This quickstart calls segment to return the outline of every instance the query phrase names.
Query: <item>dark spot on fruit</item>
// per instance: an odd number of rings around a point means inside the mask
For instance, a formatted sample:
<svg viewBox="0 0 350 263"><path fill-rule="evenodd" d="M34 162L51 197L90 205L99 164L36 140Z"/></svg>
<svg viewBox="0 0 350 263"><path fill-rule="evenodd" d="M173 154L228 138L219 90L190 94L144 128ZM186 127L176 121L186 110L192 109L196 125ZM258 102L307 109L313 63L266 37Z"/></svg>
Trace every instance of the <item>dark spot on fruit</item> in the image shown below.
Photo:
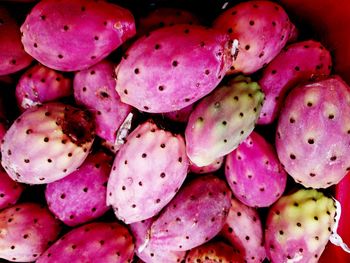
<svg viewBox="0 0 350 263"><path fill-rule="evenodd" d="M158 88L159 91L163 91L164 90L164 86L160 85Z"/></svg>
<svg viewBox="0 0 350 263"><path fill-rule="evenodd" d="M330 119L334 119L334 115L333 114L329 114L328 117Z"/></svg>
<svg viewBox="0 0 350 263"><path fill-rule="evenodd" d="M156 199L156 203L160 203L161 200L160 199Z"/></svg>
<svg viewBox="0 0 350 263"><path fill-rule="evenodd" d="M72 249L76 249L77 246L76 245L72 245L71 247Z"/></svg>
<svg viewBox="0 0 350 263"><path fill-rule="evenodd" d="M24 237L22 238L26 239L30 236L27 234L26 234L22 236Z"/></svg>
<svg viewBox="0 0 350 263"><path fill-rule="evenodd" d="M25 164L26 163L29 163L31 161L28 159L24 159Z"/></svg>
<svg viewBox="0 0 350 263"><path fill-rule="evenodd" d="M178 65L178 61L174 60L172 63L172 65L173 67L177 67Z"/></svg>
<svg viewBox="0 0 350 263"><path fill-rule="evenodd" d="M232 28L228 28L227 32L230 34L233 33L233 29Z"/></svg>
<svg viewBox="0 0 350 263"><path fill-rule="evenodd" d="M93 212L95 212L97 210L94 206L91 210Z"/></svg>
<svg viewBox="0 0 350 263"><path fill-rule="evenodd" d="M222 121L222 125L226 126L227 124L227 122L226 121Z"/></svg>
<svg viewBox="0 0 350 263"><path fill-rule="evenodd" d="M187 34L191 31L189 29L185 29L184 32L186 34Z"/></svg>
<svg viewBox="0 0 350 263"><path fill-rule="evenodd" d="M309 173L310 177L315 177L317 175L314 173L310 173L310 175Z"/></svg>
<svg viewBox="0 0 350 263"><path fill-rule="evenodd" d="M98 41L96 40L99 40L99 38L100 37L96 36L95 35L94 40Z"/></svg>
<svg viewBox="0 0 350 263"><path fill-rule="evenodd" d="M164 178L166 175L163 171L160 175L161 178Z"/></svg>
<svg viewBox="0 0 350 263"><path fill-rule="evenodd" d="M69 29L70 28L66 25L64 25L63 29L65 30L63 31L68 31Z"/></svg>
<svg viewBox="0 0 350 263"><path fill-rule="evenodd" d="M250 45L246 45L245 48L245 50L249 50L250 49Z"/></svg>
<svg viewBox="0 0 350 263"><path fill-rule="evenodd" d="M308 107L312 107L314 105L310 102L308 102L307 105Z"/></svg>
<svg viewBox="0 0 350 263"><path fill-rule="evenodd" d="M49 138L47 137L45 137L44 140L44 142L49 142Z"/></svg>
<svg viewBox="0 0 350 263"><path fill-rule="evenodd" d="M136 205L134 204L133 203L131 207L133 208L136 208Z"/></svg>
<svg viewBox="0 0 350 263"><path fill-rule="evenodd" d="M162 47L158 44L156 44L154 48L156 49L154 50L158 50Z"/></svg>
<svg viewBox="0 0 350 263"><path fill-rule="evenodd" d="M71 220L74 219L74 215L70 215L70 217L69 217Z"/></svg>
<svg viewBox="0 0 350 263"><path fill-rule="evenodd" d="M146 158L147 156L146 152L145 154L144 152L142 155L142 158Z"/></svg>
<svg viewBox="0 0 350 263"><path fill-rule="evenodd" d="M293 154L290 154L290 159L295 160L296 158L297 157Z"/></svg>
<svg viewBox="0 0 350 263"><path fill-rule="evenodd" d="M237 212L237 216L241 216L242 215L241 212Z"/></svg>
<svg viewBox="0 0 350 263"><path fill-rule="evenodd" d="M58 57L60 59L64 58L63 57L63 55L59 54Z"/></svg>
<svg viewBox="0 0 350 263"><path fill-rule="evenodd" d="M34 48L36 48L38 47L37 43L34 43L33 47L34 45Z"/></svg>
<svg viewBox="0 0 350 263"><path fill-rule="evenodd" d="M10 247L13 251L15 248L15 246L13 245Z"/></svg>
<svg viewBox="0 0 350 263"><path fill-rule="evenodd" d="M300 71L300 67L298 66L297 65L294 69L296 70L294 71Z"/></svg>
<svg viewBox="0 0 350 263"><path fill-rule="evenodd" d="M259 54L259 58L262 58L264 56L264 52L262 52Z"/></svg>
<svg viewBox="0 0 350 263"><path fill-rule="evenodd" d="M72 157L73 154L71 152L67 154L68 157Z"/></svg>
<svg viewBox="0 0 350 263"><path fill-rule="evenodd" d="M109 94L107 92L103 91L101 91L100 94L101 97L104 98L109 98Z"/></svg>
<svg viewBox="0 0 350 263"><path fill-rule="evenodd" d="M241 117L243 117L244 116L243 112L240 112L239 115Z"/></svg>
<svg viewBox="0 0 350 263"><path fill-rule="evenodd" d="M177 161L181 163L182 161L182 157L180 157L177 159L179 160Z"/></svg>
<svg viewBox="0 0 350 263"><path fill-rule="evenodd" d="M209 75L210 74L210 70L208 69L206 69L205 72L206 75Z"/></svg>
<svg viewBox="0 0 350 263"><path fill-rule="evenodd" d="M272 21L272 25L275 26L276 26L276 22L274 21Z"/></svg>
<svg viewBox="0 0 350 263"><path fill-rule="evenodd" d="M66 195L65 194L61 194L60 198L63 199L65 199Z"/></svg>
<svg viewBox="0 0 350 263"><path fill-rule="evenodd" d="M336 156L332 156L330 159L332 161L334 161L338 158Z"/></svg>
<svg viewBox="0 0 350 263"><path fill-rule="evenodd" d="M144 106L145 111L146 110L149 110L149 107L148 106Z"/></svg>
<svg viewBox="0 0 350 263"><path fill-rule="evenodd" d="M252 26L256 23L252 20L250 20L249 23L250 26Z"/></svg>
<svg viewBox="0 0 350 263"><path fill-rule="evenodd" d="M310 144L314 144L314 139L310 138L308 140L309 145Z"/></svg>
<svg viewBox="0 0 350 263"><path fill-rule="evenodd" d="M83 189L83 190L85 193L88 192L88 188L86 187L84 188Z"/></svg>
<svg viewBox="0 0 350 263"><path fill-rule="evenodd" d="M301 227L301 223L299 221L296 225L299 227Z"/></svg>
<svg viewBox="0 0 350 263"><path fill-rule="evenodd" d="M247 236L244 238L248 241L251 239L249 238L251 237Z"/></svg>

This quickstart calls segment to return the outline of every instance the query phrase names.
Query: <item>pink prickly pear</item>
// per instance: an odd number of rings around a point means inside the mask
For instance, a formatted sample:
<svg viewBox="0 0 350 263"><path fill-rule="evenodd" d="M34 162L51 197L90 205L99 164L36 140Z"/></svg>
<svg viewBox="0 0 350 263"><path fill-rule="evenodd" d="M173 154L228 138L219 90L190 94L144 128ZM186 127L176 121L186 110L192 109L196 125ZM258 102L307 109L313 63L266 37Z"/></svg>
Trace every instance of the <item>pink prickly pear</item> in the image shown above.
<svg viewBox="0 0 350 263"><path fill-rule="evenodd" d="M185 132L186 146L187 154L192 162L196 165L200 167L208 165L212 163L218 158L227 154L236 148L251 132L255 128L255 123L259 115L260 110L264 95L261 91L259 86L256 82L252 82L250 78L242 76L238 76L219 88L199 102L191 114Z"/></svg>
<svg viewBox="0 0 350 263"><path fill-rule="evenodd" d="M219 157L210 164L206 166L200 167L199 167L193 163L191 163L189 167L190 171L197 174L201 174L214 172L220 169L224 161L224 157Z"/></svg>
<svg viewBox="0 0 350 263"><path fill-rule="evenodd" d="M269 209L266 225L265 237L267 256L273 263L287 262L310 263L314 263L318 262L320 256L329 240L334 222L336 209L334 200L326 196L322 193L314 189L302 189L290 194L282 197Z"/></svg>
<svg viewBox="0 0 350 263"><path fill-rule="evenodd" d="M238 39L238 54L231 67L230 73L234 73L241 72L245 74L253 73L265 66L278 54L285 45L290 37L295 35L294 25L290 21L287 14L281 6L271 1L247 1L236 5L222 13L214 22L213 27L223 30L229 34L232 40Z"/></svg>
<svg viewBox="0 0 350 263"><path fill-rule="evenodd" d="M3 100L4 99L0 98L0 140L1 142L5 134L7 129L8 123L7 119L5 115L5 109L3 104Z"/></svg>
<svg viewBox="0 0 350 263"><path fill-rule="evenodd" d="M185 263L196 263L200 262L209 263L242 263L243 261L242 256L236 252L234 248L228 245L221 241L215 241L217 242L212 242L204 244L195 248L191 249L186 257Z"/></svg>
<svg viewBox="0 0 350 263"><path fill-rule="evenodd" d="M165 27L151 32L149 36L144 36L137 40L128 50L124 58L116 69L117 83L116 89L120 96L122 101L133 106L142 111L153 113L161 113L173 111L181 109L193 103L209 93L216 87L223 77L231 63L231 51L228 36L215 30L193 25L176 25ZM193 63L197 63L195 68Z"/></svg>
<svg viewBox="0 0 350 263"><path fill-rule="evenodd" d="M3 7L0 7L0 35L4 37L2 37L0 43L0 76L9 74L14 73L27 67L33 61L32 57L27 54L24 50L23 46L21 42L21 37L19 27L16 22L8 11L8 10Z"/></svg>
<svg viewBox="0 0 350 263"><path fill-rule="evenodd" d="M112 206L118 218L122 220L127 224L140 221L154 216L173 198L185 179L187 174L189 164L185 150L185 144L181 135L174 135L167 131L159 129L153 122L148 121L138 126L127 138L127 141L119 150L114 161L107 188L107 204Z"/></svg>
<svg viewBox="0 0 350 263"><path fill-rule="evenodd" d="M320 43L312 40L295 43L288 46L277 56L272 61L262 72L262 78L258 81L265 95L265 99L258 122L260 124L268 124L273 122L281 108L285 98L286 93L292 88L298 84L307 81L311 78L317 78L317 77L330 74L331 66L331 57L329 51L324 48Z"/></svg>
<svg viewBox="0 0 350 263"><path fill-rule="evenodd" d="M50 243L54 242L58 236L61 229L60 224L48 210L48 209L35 203L23 203L7 208L0 212L0 258L16 262L33 262L49 247Z"/></svg>
<svg viewBox="0 0 350 263"><path fill-rule="evenodd" d="M152 224L149 234L150 237L149 242L150 246L164 250L185 251L205 243L218 234L224 225L226 219L231 205L230 200L230 191L224 181L212 175L205 175L194 179L184 186L175 197L160 214L158 218Z"/></svg>
<svg viewBox="0 0 350 263"><path fill-rule="evenodd" d="M46 103L46 104L35 106L26 110L12 125L6 133L1 144L2 164L6 171L13 180L29 184L43 184L52 182L60 179L66 176L78 168L86 158L92 145L94 138L94 125L93 120L87 112L61 103Z"/></svg>
<svg viewBox="0 0 350 263"><path fill-rule="evenodd" d="M170 263L174 263L181 262L185 257L187 251L176 251L162 250L162 248L152 248L148 242L149 236L149 231L151 226L154 221L154 218L153 218L130 224L130 228L133 235L135 239L135 252L137 256L145 262L157 263L161 263L165 262Z"/></svg>
<svg viewBox="0 0 350 263"><path fill-rule="evenodd" d="M106 204L106 190L108 178L110 171L110 166L111 158L102 152L98 152L87 157L83 164L75 171L69 175L58 181L48 184L46 188L45 195L49 208L53 214L67 225L74 226L90 221L103 215L109 208Z"/></svg>
<svg viewBox="0 0 350 263"><path fill-rule="evenodd" d="M224 237L228 241L229 241L234 248L239 251L239 254L244 258L241 262L254 263L263 262L266 256L264 245L263 243L264 235L261 221L257 210L251 207L246 206L238 200L232 197L231 200L231 208L229 212L224 226L221 231L220 236Z"/></svg>
<svg viewBox="0 0 350 263"><path fill-rule="evenodd" d="M20 78L17 84L16 89L16 95L18 106L23 110L35 105L42 104L42 103L57 100L61 98L69 96L72 92L71 87L71 80L65 77L60 73L39 64L37 64L26 71Z"/></svg>
<svg viewBox="0 0 350 263"><path fill-rule="evenodd" d="M138 30L138 34L141 35L159 28L168 26L172 26L176 24L188 24L190 25L195 24L199 24L198 18L193 14L188 11L177 8L171 8L161 7L151 12L146 16L140 18Z"/></svg>
<svg viewBox="0 0 350 263"><path fill-rule="evenodd" d="M24 189L24 187L20 184L12 180L3 169L4 168L0 167L0 210L1 210L7 207L15 204L20 197Z"/></svg>
<svg viewBox="0 0 350 263"><path fill-rule="evenodd" d="M96 128L96 134L108 142L113 145L116 143L118 129L132 109L129 105L122 103L119 96L115 90L116 81L114 77L114 65L105 60L87 69L77 72L74 78L74 96L77 103L84 106L90 111L91 111L95 118Z"/></svg>
<svg viewBox="0 0 350 263"><path fill-rule="evenodd" d="M260 135L256 132L252 132L247 139L240 144L237 149L228 154L226 158L225 169L225 173L227 181L237 199L246 205L253 207L267 207L274 203L283 193L286 186L287 175L278 159L275 149Z"/></svg>
<svg viewBox="0 0 350 263"><path fill-rule="evenodd" d="M291 91L287 97L281 112L277 127L276 146L278 156L286 171L289 174L299 183L307 187L318 188L326 188L337 183L346 175L350 168L350 142L349 138L350 130L350 88L339 76L333 76L328 78L311 83L301 85Z"/></svg>
<svg viewBox="0 0 350 263"><path fill-rule="evenodd" d="M73 0L48 0L37 3L29 14L21 27L22 37L22 42L26 51L37 60L44 65L53 69L64 71L73 71L87 68L95 64L103 59L126 40L135 34L135 25L133 16L128 10L106 1Z"/></svg>
<svg viewBox="0 0 350 263"><path fill-rule="evenodd" d="M124 263L132 261L134 253L134 246L132 237L126 227L118 223L112 223L96 222L81 226L70 231L52 245L36 262L39 263L66 262L105 262Z"/></svg>
<svg viewBox="0 0 350 263"><path fill-rule="evenodd" d="M186 107L176 111L168 112L163 114L163 116L173 121L186 123L188 120L190 115L193 110L194 106L194 104L190 104L192 105L186 106Z"/></svg>

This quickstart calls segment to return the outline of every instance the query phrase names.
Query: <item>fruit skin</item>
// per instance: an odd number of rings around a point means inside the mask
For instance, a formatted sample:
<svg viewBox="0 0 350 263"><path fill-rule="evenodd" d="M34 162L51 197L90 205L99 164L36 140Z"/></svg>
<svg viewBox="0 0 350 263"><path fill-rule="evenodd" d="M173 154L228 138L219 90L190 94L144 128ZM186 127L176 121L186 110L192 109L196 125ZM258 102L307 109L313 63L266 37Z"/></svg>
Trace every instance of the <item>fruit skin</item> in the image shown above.
<svg viewBox="0 0 350 263"><path fill-rule="evenodd" d="M331 77L311 83L298 86L291 91L287 97L281 112L277 126L276 139L276 147L278 156L287 173L293 177L295 181L307 187L318 188L326 188L339 182L348 172L350 165L350 140L349 136L350 128L350 87L338 76L331 76Z"/></svg>
<svg viewBox="0 0 350 263"><path fill-rule="evenodd" d="M218 158L215 161L208 165L207 166L199 167L192 163L191 163L189 168L191 172L198 174L202 174L215 172L219 170L221 167L224 161L224 157L223 156Z"/></svg>
<svg viewBox="0 0 350 263"><path fill-rule="evenodd" d="M231 51L228 36L215 30L196 25L176 25L162 28L151 32L149 36L144 36L138 39L128 50L116 70L117 82L116 89L121 98L122 102L129 104L142 111L153 113L162 113L174 111L181 109L193 103L211 92L219 83L229 67L232 59ZM196 67L192 67L195 62Z"/></svg>
<svg viewBox="0 0 350 263"><path fill-rule="evenodd" d="M190 115L193 110L194 106L194 104L190 104L192 105L186 106L186 107L176 111L168 112L163 114L164 117L173 121L178 122L187 123Z"/></svg>
<svg viewBox="0 0 350 263"><path fill-rule="evenodd" d="M71 79L67 78L60 73L46 67L40 64L37 64L27 70L20 78L16 86L16 95L17 103L21 110L23 111L29 107L47 102L57 100L61 98L70 96L72 92L72 83Z"/></svg>
<svg viewBox="0 0 350 263"><path fill-rule="evenodd" d="M322 76L326 76L330 74L331 66L332 63L329 51L319 42L312 40L308 40L289 45L278 54L267 66L263 71L261 79L258 81L265 95L265 100L259 117L258 124L270 124L275 120L282 106L286 95L288 91L298 84Z"/></svg>
<svg viewBox="0 0 350 263"><path fill-rule="evenodd" d="M275 149L260 135L253 131L246 140L241 143L237 148L226 156L225 169L225 173L227 181L236 198L246 205L253 207L267 207L273 204L283 193L285 189L287 180L287 174L284 170L277 156Z"/></svg>
<svg viewBox="0 0 350 263"><path fill-rule="evenodd" d="M28 109L17 118L6 133L1 144L2 165L10 177L16 181L28 184L43 184L52 182L61 179L77 169L83 162L87 156L94 140L94 123L92 118L87 112L65 104L56 102L52 102L32 107Z"/></svg>
<svg viewBox="0 0 350 263"><path fill-rule="evenodd" d="M96 135L104 139L109 143L113 145L116 143L117 137L117 131L125 119L132 109L129 105L122 103L119 96L115 91L116 81L114 77L114 64L106 60L104 60L99 63L85 70L80 71L75 74L74 81L74 97L76 102L89 110L94 115L96 126Z"/></svg>
<svg viewBox="0 0 350 263"><path fill-rule="evenodd" d="M208 165L212 163L218 158L224 156L232 151L251 133L255 126L255 123L259 115L264 96L258 84L247 77L242 76L238 76L220 87L199 102L191 114L185 131L185 135L187 155L194 164L200 167Z"/></svg>
<svg viewBox="0 0 350 263"><path fill-rule="evenodd" d="M154 217L149 219L138 222L130 224L130 229L135 240L135 252L138 257L144 261L142 262L161 263L165 262L170 263L174 263L181 262L185 257L187 251L176 251L162 250L162 248L152 248L148 242L149 238L149 231L151 226L155 219Z"/></svg>
<svg viewBox="0 0 350 263"><path fill-rule="evenodd" d="M51 214L47 208L35 203L21 203L5 209L0 212L0 231L1 235L0 244L0 258L15 262L33 262L48 248L49 244L56 240L61 230L61 226L58 220Z"/></svg>
<svg viewBox="0 0 350 263"><path fill-rule="evenodd" d="M45 195L50 211L58 218L68 226L75 226L92 220L98 218L104 214L109 208L106 204L106 188L109 175L111 168L111 157L102 152L98 152L88 156L82 165L78 169L62 179L49 184L46 186Z"/></svg>
<svg viewBox="0 0 350 263"><path fill-rule="evenodd" d="M194 248L190 250L186 258L185 262L192 263L202 262L213 263L219 262L222 263L239 263L243 262L242 256L235 251L234 248L228 245L221 241L214 242L210 242Z"/></svg>
<svg viewBox="0 0 350 263"><path fill-rule="evenodd" d="M0 35L2 36L0 44L0 76L1 76L17 72L21 70L30 65L33 59L24 50L23 46L21 42L21 36L19 31L19 27L14 19L7 9L3 7L0 7L0 15L1 19L0 28Z"/></svg>
<svg viewBox="0 0 350 263"><path fill-rule="evenodd" d="M24 186L12 180L7 174L1 166L0 167L0 210L1 210L16 203L20 197L24 189Z"/></svg>
<svg viewBox="0 0 350 263"><path fill-rule="evenodd" d="M105 1L75 0L62 0L58 1L54 0L47 0L37 3L28 15L25 21L21 27L22 37L22 41L25 51L45 66L62 71L74 71L87 68L97 63L107 56L124 42L135 34L135 23L134 18L130 11L119 6Z"/></svg>
<svg viewBox="0 0 350 263"><path fill-rule="evenodd" d="M115 158L108 182L107 189L107 204L112 206L115 212L116 216L127 224L140 221L155 216L174 196L186 178L189 164L186 154L184 140L181 135L175 135L159 128L150 120L140 125L127 137L125 144L121 146Z"/></svg>
<svg viewBox="0 0 350 263"><path fill-rule="evenodd" d="M334 222L335 214L335 203L333 199L326 196L321 192L314 189L300 189L295 192L280 198L269 210L267 218L265 234L265 245L268 258L274 263L289 262L308 263L317 262L329 239Z"/></svg>
<svg viewBox="0 0 350 263"><path fill-rule="evenodd" d="M111 223L99 222L94 222L73 229L53 244L36 262L41 263L75 262L97 262L108 262L123 263L132 261L134 253L134 243L129 231L126 227L116 222Z"/></svg>
<svg viewBox="0 0 350 263"><path fill-rule="evenodd" d="M230 200L230 191L224 181L212 175L204 175L196 178L180 189L178 193L160 214L158 218L153 223L149 232L150 238L149 242L150 246L164 250L185 251L205 243L218 234L224 225L226 219L231 205Z"/></svg>
<svg viewBox="0 0 350 263"><path fill-rule="evenodd" d="M228 33L233 41L235 39L239 40L238 54L232 65L231 69L229 73L235 73L240 72L246 74L251 74L262 68L270 62L282 49L286 44L290 37L295 38L295 27L290 21L287 14L281 6L271 1L247 1L236 5L226 10L219 15L213 23L213 27Z"/></svg>
<svg viewBox="0 0 350 263"><path fill-rule="evenodd" d="M265 259L266 255L264 244L264 236L262 224L260 217L257 210L251 207L245 205L234 197L232 195L231 200L231 207L228 214L225 224L220 233L220 236L227 240L235 249L239 251L239 254L243 256L242 262L252 263L261 262Z"/></svg>

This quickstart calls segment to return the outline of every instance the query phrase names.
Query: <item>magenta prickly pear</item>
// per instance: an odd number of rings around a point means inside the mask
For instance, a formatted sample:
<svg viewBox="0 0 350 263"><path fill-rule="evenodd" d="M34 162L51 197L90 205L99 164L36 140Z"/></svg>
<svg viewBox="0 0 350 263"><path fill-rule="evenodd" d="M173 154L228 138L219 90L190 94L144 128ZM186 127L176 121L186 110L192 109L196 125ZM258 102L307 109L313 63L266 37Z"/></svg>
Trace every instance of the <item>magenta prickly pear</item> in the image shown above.
<svg viewBox="0 0 350 263"><path fill-rule="evenodd" d="M43 184L52 182L61 179L77 169L82 164L89 152L94 139L94 123L92 118L87 112L71 106L60 103L53 102L32 107L28 109L18 117L6 133L1 144L2 165L10 177L16 181L29 184Z"/></svg>
<svg viewBox="0 0 350 263"><path fill-rule="evenodd" d="M239 76L230 80L228 84L222 86L199 102L191 114L185 131L186 147L187 153L191 161L199 167L208 165L212 163L218 158L227 154L233 150L251 133L255 126L255 123L259 115L264 96L257 82L252 82L249 77Z"/></svg>
<svg viewBox="0 0 350 263"><path fill-rule="evenodd" d="M101 152L95 154L91 154L77 170L60 180L47 185L45 193L46 200L49 208L53 214L67 225L74 226L90 221L103 215L109 208L106 204L106 190L108 178L111 168L111 157Z"/></svg>
<svg viewBox="0 0 350 263"><path fill-rule="evenodd" d="M238 39L238 54L231 67L230 73L241 72L245 74L253 73L265 66L278 54L292 35L294 39L295 30L294 26L290 21L287 14L281 6L271 1L247 1L236 5L222 13L214 22L214 27L223 30L229 34L232 40Z"/></svg>
<svg viewBox="0 0 350 263"><path fill-rule="evenodd" d="M72 92L72 84L70 79L65 77L60 73L46 67L40 64L37 64L26 71L20 78L17 84L16 89L16 97L18 105L22 110L24 110L32 106L40 104L51 101L57 100L64 97L68 97Z"/></svg>
<svg viewBox="0 0 350 263"><path fill-rule="evenodd" d="M268 124L273 122L278 114L283 103L287 92L292 88L298 84L307 81L311 78L316 78L320 76L325 76L330 74L331 66L331 57L329 51L324 48L321 43L311 40L295 43L288 46L277 56L272 61L262 72L262 78L258 81L265 95L265 99L258 122L260 124Z"/></svg>
<svg viewBox="0 0 350 263"><path fill-rule="evenodd" d="M350 125L350 87L338 76L333 76L328 78L311 83L301 85L291 91L287 97L281 112L277 127L276 142L277 154L287 173L291 175L295 181L307 187L318 188L326 188L339 182L347 173L350 169L350 145L349 141Z"/></svg>
<svg viewBox="0 0 350 263"><path fill-rule="evenodd" d="M227 155L225 166L225 173L227 181L237 199L246 205L253 207L267 207L274 203L283 193L286 186L287 174L282 167L274 148L260 135L256 132L252 132L247 139L240 144L236 149Z"/></svg>
<svg viewBox="0 0 350 263"><path fill-rule="evenodd" d="M172 26L176 24L199 24L198 18L193 14L188 11L176 8L171 8L161 7L151 12L146 16L140 18L138 30L139 35L155 30L159 28L168 26Z"/></svg>
<svg viewBox="0 0 350 263"><path fill-rule="evenodd" d="M137 40L128 50L116 70L117 80L117 84L116 89L120 96L122 101L133 106L142 111L153 113L161 113L173 111L181 109L193 103L211 92L218 84L225 74L231 63L231 51L228 36L215 30L193 25L174 25L176 26L165 27L151 32L149 36L144 36ZM193 63L197 64L193 68Z"/></svg>
<svg viewBox="0 0 350 263"><path fill-rule="evenodd" d="M240 262L254 263L258 263L263 262L266 256L263 240L264 235L261 221L257 210L251 207L246 206L238 200L232 197L231 200L231 208L229 212L224 226L221 231L220 236L224 237L228 241L229 241L234 248L239 251L239 254L243 256L244 260Z"/></svg>
<svg viewBox="0 0 350 263"><path fill-rule="evenodd" d="M129 11L117 5L109 3L107 1L71 0L48 0L37 3L29 14L21 27L22 37L22 42L27 53L44 65L53 69L64 71L74 71L87 68L95 64L103 59L124 42L135 34L135 24L133 16Z"/></svg>
<svg viewBox="0 0 350 263"><path fill-rule="evenodd" d="M114 161L107 188L108 193L107 200L107 204L112 206L118 218L122 220L127 224L140 221L154 216L173 198L185 179L187 174L189 162L185 150L185 145L184 140L181 135L174 135L167 131L159 129L153 122L148 121L138 126L127 138L127 141L119 150Z"/></svg>
<svg viewBox="0 0 350 263"><path fill-rule="evenodd" d="M48 210L48 209L35 203L23 203L7 208L0 212L0 258L15 262L34 262L57 238L61 229L60 224Z"/></svg>
<svg viewBox="0 0 350 263"><path fill-rule="evenodd" d="M2 37L0 43L0 76L9 74L14 73L27 67L33 61L32 57L27 54L24 50L23 46L21 42L21 37L19 27L14 19L4 7L0 7L0 35L4 37Z"/></svg>
<svg viewBox="0 0 350 263"><path fill-rule="evenodd" d="M205 175L194 179L182 188L175 197L160 214L158 218L154 221L149 232L150 237L149 242L150 246L164 250L181 251L185 251L200 245L208 241L218 234L224 225L226 219L230 208L230 191L224 181L212 175Z"/></svg>
<svg viewBox="0 0 350 263"><path fill-rule="evenodd" d="M77 72L74 79L74 96L77 103L85 107L92 112L95 118L96 128L96 135L104 139L108 142L113 145L116 143L118 130L121 125L127 116L131 111L132 108L128 105L121 102L119 97L115 90L116 81L114 77L114 65L105 60L85 70Z"/></svg>
<svg viewBox="0 0 350 263"><path fill-rule="evenodd" d="M132 262L134 251L134 246L132 237L126 227L118 223L111 223L97 222L84 225L77 228L73 229L52 245L36 262L39 263L66 262L103 262L128 263Z"/></svg>
<svg viewBox="0 0 350 263"><path fill-rule="evenodd" d="M24 187L20 184L12 180L3 169L4 168L0 167L0 210L1 210L16 203L20 197L24 189Z"/></svg>
<svg viewBox="0 0 350 263"><path fill-rule="evenodd" d="M269 210L266 224L265 239L265 244L268 258L274 263L287 262L316 263L324 249L330 237L336 213L335 202L332 198L326 197L323 193L313 189L306 190L302 189L291 194L281 197Z"/></svg>
<svg viewBox="0 0 350 263"><path fill-rule="evenodd" d="M214 172L220 169L224 161L224 157L219 157L210 164L206 166L199 167L193 163L191 163L189 167L190 171L197 174L201 174Z"/></svg>
<svg viewBox="0 0 350 263"><path fill-rule="evenodd" d="M190 263L207 262L214 263L242 263L243 261L242 256L236 252L234 248L228 245L221 241L215 241L217 242L212 242L204 244L195 248L191 249L186 257L185 263Z"/></svg>
<svg viewBox="0 0 350 263"><path fill-rule="evenodd" d="M148 242L149 236L149 231L151 226L154 221L154 218L153 218L130 224L130 228L135 240L135 252L137 256L145 262L160 263L166 262L169 263L177 263L182 261L185 257L187 251L172 251L162 250L162 248L155 248L157 249L152 248Z"/></svg>

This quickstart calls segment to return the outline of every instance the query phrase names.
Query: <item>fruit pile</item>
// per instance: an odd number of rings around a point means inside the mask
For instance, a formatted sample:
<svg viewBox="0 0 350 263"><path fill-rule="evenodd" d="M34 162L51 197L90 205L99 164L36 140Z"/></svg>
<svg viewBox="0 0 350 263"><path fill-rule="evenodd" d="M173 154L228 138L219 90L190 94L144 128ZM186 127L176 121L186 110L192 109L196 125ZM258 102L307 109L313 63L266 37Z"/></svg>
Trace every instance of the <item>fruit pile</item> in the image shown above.
<svg viewBox="0 0 350 263"><path fill-rule="evenodd" d="M350 169L350 87L332 68L332 57L327 47L297 26L279 3L266 0L225 4L202 13L179 1L153 1L137 5L133 2L94 0L43 0L4 4L0 9L0 82L2 86L0 110L1 167L0 172L0 258L12 262L144 262L148 263L197 262L274 262L328 262L338 255L344 263L350 261L346 221L350 214L345 209L349 205Z"/></svg>

